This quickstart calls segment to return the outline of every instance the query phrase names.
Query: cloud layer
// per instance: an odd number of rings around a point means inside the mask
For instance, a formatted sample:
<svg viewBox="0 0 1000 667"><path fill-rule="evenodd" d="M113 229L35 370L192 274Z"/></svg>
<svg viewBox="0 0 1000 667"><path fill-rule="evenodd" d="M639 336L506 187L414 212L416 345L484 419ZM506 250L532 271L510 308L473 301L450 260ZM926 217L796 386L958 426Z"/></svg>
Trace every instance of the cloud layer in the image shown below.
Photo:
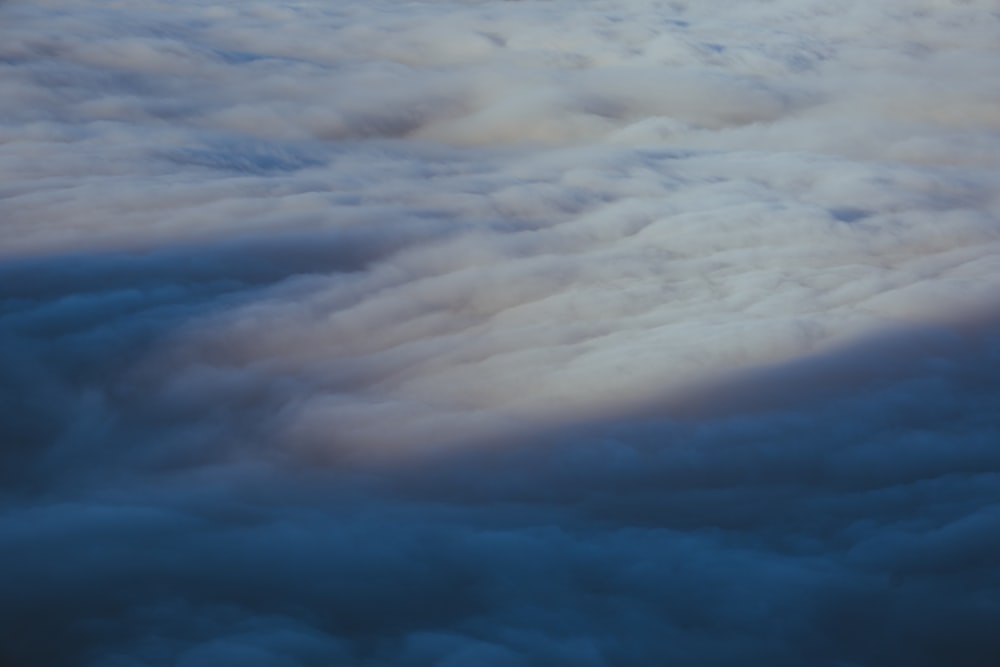
<svg viewBox="0 0 1000 667"><path fill-rule="evenodd" d="M998 292L1000 285L1000 16L990 0L856 2L656 1L196 2L44 0L0 3L0 500L0 662L60 667L422 665L996 665L1000 601L1000 419Z"/></svg>

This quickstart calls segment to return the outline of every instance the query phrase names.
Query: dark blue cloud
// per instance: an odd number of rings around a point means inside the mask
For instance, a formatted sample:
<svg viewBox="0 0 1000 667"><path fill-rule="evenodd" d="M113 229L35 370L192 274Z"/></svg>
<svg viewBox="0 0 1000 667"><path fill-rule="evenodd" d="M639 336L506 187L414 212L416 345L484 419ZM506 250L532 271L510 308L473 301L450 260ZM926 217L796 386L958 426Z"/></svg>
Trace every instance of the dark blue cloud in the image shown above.
<svg viewBox="0 0 1000 667"><path fill-rule="evenodd" d="M125 377L131 367L187 321L259 298L260 291L301 277L357 272L391 251L401 242L371 229L352 234L305 234L227 239L218 242L130 252L111 252L30 257L0 261L0 358L5 372L0 377L0 436L5 445L1 454L4 481L11 486L38 483L33 474L25 474L20 466L31 465L75 475L82 461L122 453L123 442L147 442L152 433L151 420L161 423L164 433L174 429L208 438L218 434L206 415L228 411L227 401L253 400L237 388L236 397L220 397L218 406L205 406L195 416L164 407Z"/></svg>
<svg viewBox="0 0 1000 667"><path fill-rule="evenodd" d="M933 358L911 355L909 364L846 389L774 404L741 406L725 396L712 416L670 417L671 406L506 443L501 447L468 448L399 464L372 466L254 458L249 442L223 459L111 474L102 459L78 458L76 474L8 498L0 525L2 623L11 630L3 648L12 664L67 665L644 665L648 664L991 665L1000 656L991 631L1000 621L1000 384L1000 339L989 329L955 336ZM826 382L831 369L866 358L863 344L766 378L768 382ZM147 448L164 425L112 398L103 410L133 412L131 428L107 427L100 437ZM212 438L231 437L238 423L264 447L265 418L247 406ZM900 331L896 347L913 347ZM210 423L208 411L187 416Z"/></svg>
<svg viewBox="0 0 1000 667"><path fill-rule="evenodd" d="M322 165L326 162L320 152L300 146L264 145L235 141L228 142L214 141L212 145L163 152L162 158L183 166L197 166L221 171L252 174L285 173Z"/></svg>

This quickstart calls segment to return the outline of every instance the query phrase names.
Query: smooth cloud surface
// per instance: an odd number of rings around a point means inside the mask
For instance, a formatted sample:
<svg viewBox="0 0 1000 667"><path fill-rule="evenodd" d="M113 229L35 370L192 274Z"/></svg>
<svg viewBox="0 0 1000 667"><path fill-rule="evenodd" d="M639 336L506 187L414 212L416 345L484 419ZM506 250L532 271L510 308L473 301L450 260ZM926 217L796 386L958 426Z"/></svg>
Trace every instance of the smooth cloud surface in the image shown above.
<svg viewBox="0 0 1000 667"><path fill-rule="evenodd" d="M991 0L605 2L243 2L42 0L0 4L0 481L1 660L12 665L239 667L359 665L997 665L1000 604L1000 333L995 304L1000 284L1000 16Z"/></svg>

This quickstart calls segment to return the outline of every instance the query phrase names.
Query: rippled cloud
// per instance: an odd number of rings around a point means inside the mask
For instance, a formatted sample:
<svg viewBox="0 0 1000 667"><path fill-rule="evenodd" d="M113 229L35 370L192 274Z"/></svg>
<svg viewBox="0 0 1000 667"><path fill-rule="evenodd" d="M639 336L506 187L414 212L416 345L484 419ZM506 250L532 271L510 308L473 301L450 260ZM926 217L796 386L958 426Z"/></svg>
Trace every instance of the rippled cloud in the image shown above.
<svg viewBox="0 0 1000 667"><path fill-rule="evenodd" d="M1000 283L1000 71L996 41L1000 18L991 0L857 2L653 1L194 2L46 0L0 3L0 516L1 662L64 667L394 665L996 665L1000 442L996 297Z"/></svg>

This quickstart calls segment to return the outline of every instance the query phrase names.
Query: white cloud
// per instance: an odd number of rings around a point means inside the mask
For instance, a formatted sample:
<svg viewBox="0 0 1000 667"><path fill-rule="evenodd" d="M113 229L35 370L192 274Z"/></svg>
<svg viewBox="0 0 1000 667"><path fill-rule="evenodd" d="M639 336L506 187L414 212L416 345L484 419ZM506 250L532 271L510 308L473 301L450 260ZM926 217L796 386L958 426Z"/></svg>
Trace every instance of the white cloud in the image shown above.
<svg viewBox="0 0 1000 667"><path fill-rule="evenodd" d="M273 233L385 239L395 250L352 274L279 283L238 308L190 322L171 339L208 364L215 338L237 341L238 365L259 363L279 374L320 374L347 361L373 369L357 388L363 398L401 406L401 414L496 411L501 419L557 418L620 407L732 369L793 358L884 327L981 308L995 292L996 217L994 61L987 6L964 3L791 5L721 2L704 4L424 3L202 5L137 1L103 8L83 3L9 6L4 51L11 104L0 161L5 177L7 252L21 257L56 251L143 250Z"/></svg>

